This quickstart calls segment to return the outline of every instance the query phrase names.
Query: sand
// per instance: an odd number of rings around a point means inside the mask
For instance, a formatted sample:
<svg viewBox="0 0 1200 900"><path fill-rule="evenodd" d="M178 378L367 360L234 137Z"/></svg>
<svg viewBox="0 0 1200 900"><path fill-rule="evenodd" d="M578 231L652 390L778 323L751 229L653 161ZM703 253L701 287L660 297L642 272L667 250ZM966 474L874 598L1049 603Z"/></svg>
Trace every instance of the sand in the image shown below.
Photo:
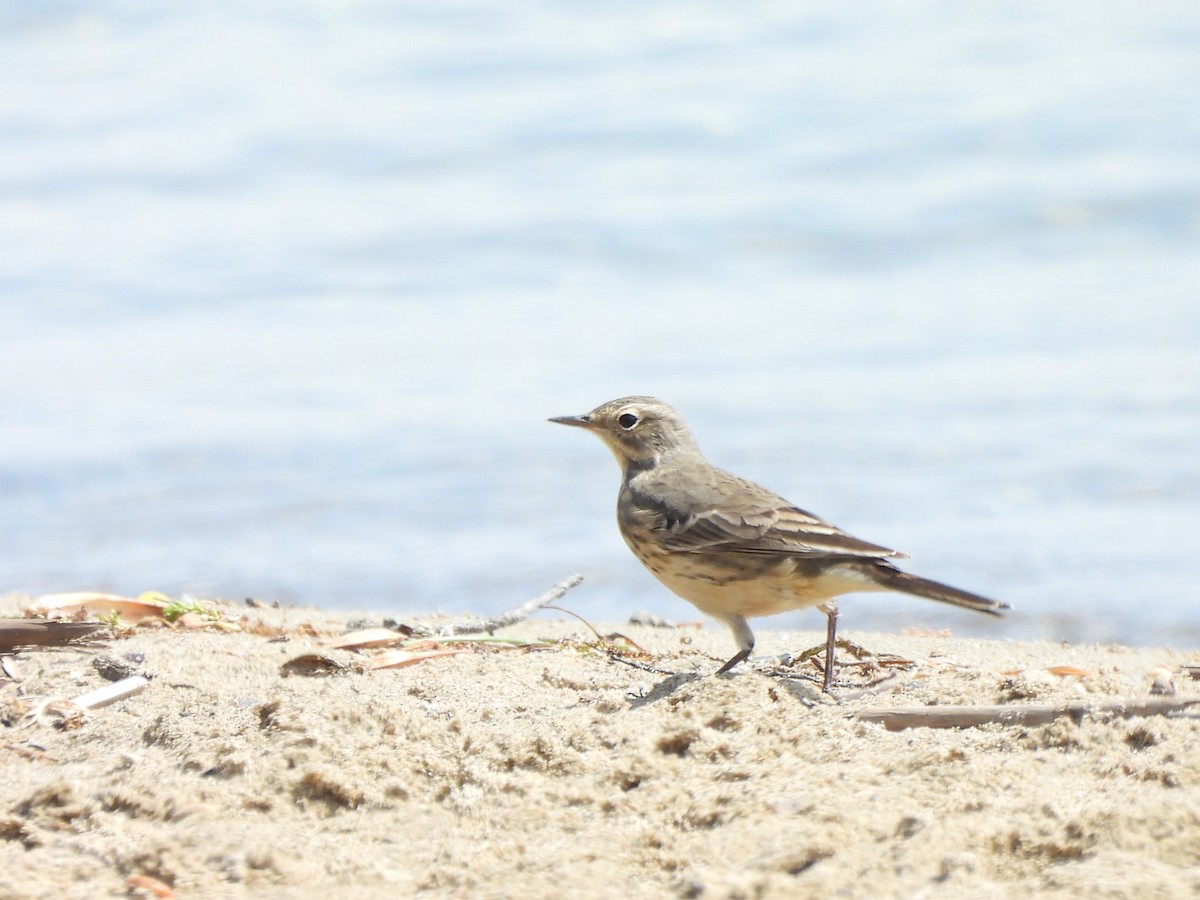
<svg viewBox="0 0 1200 900"><path fill-rule="evenodd" d="M0 895L27 897L155 896L358 897L411 895L487 897L794 897L1180 897L1200 895L1200 716L1124 718L1107 712L1047 724L889 730L854 718L865 707L1105 703L1147 698L1157 669L1171 670L1177 698L1200 696L1200 684L1179 669L1200 662L1196 651L997 642L845 631L845 636L874 652L912 660L909 669L842 668L841 702L821 695L812 683L746 671L708 677L732 648L725 629L612 626L649 651L630 660L681 674L665 675L614 662L584 624L547 611L499 636L550 640L540 649L497 645L396 669L285 677L284 662L321 649L318 633L341 633L356 616L304 609L228 611L262 634L142 627L99 648L27 651L16 656L17 681L0 677ZM73 697L107 683L90 664L94 655L142 654L153 677L143 692L65 721L37 701ZM816 645L819 632L770 632L760 623L759 650L767 655ZM0 614L19 615L19 602L10 598ZM335 650L329 656L354 663L355 653ZM852 696L888 673L892 680Z"/></svg>

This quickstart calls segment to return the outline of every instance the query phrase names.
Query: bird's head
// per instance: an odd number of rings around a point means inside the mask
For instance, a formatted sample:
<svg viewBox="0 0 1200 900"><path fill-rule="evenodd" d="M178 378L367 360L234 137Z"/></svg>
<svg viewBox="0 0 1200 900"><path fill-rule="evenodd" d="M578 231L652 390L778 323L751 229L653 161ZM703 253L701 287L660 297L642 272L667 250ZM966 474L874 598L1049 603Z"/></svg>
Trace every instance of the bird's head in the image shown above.
<svg viewBox="0 0 1200 900"><path fill-rule="evenodd" d="M666 455L681 448L694 450L696 446L690 431L682 416L666 403L650 397L632 396L609 401L583 415L555 417L548 421L586 429L593 432L610 448L624 471L653 467Z"/></svg>

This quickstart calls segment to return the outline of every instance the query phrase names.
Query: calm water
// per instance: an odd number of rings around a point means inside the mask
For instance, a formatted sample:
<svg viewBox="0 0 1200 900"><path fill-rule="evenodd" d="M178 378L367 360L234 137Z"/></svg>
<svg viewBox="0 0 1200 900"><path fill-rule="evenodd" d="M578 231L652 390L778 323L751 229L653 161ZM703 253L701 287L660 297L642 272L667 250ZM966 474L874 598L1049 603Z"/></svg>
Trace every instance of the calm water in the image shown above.
<svg viewBox="0 0 1200 900"><path fill-rule="evenodd" d="M969 4L580 4L131 4L24 4L0 16L0 590L149 589L381 610L500 611L578 570L589 579L567 599L579 613L614 621L646 608L680 620L698 616L644 573L622 545L612 518L618 470L598 440L544 422L626 393L656 393L686 412L709 456L868 539L912 552L912 570L1012 601L1018 613L1002 624L917 600L868 594L843 603L845 629L951 628L960 633L1192 646L1200 635L1200 94L1200 12L1194 3L1051 5L1023 1ZM778 627L821 627L812 611L774 619Z"/></svg>

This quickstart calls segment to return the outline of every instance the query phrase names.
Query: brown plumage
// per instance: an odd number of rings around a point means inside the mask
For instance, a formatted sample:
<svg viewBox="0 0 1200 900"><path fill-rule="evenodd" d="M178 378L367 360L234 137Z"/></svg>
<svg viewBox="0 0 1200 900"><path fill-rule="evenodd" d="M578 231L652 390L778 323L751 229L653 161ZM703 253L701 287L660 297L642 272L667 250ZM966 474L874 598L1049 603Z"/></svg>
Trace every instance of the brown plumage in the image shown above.
<svg viewBox="0 0 1200 900"><path fill-rule="evenodd" d="M623 471L617 511L620 532L635 555L666 587L731 628L740 651L718 670L723 673L750 656L755 640L746 618L816 605L826 613L828 622L824 690L832 684L837 610L833 598L849 592L887 590L907 593L998 616L1008 605L899 570L891 561L907 554L860 540L759 485L707 463L684 420L671 406L649 397L627 397L605 403L585 415L553 418L549 421L585 428L600 437L614 454Z"/></svg>

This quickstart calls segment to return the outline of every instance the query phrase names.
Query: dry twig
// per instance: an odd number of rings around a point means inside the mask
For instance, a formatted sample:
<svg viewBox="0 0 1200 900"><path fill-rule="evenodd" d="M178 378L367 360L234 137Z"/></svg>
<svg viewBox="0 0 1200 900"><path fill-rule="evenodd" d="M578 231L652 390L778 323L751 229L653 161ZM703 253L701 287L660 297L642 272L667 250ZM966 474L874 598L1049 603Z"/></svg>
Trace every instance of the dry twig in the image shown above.
<svg viewBox="0 0 1200 900"><path fill-rule="evenodd" d="M520 622L543 607L559 599L583 580L581 575L575 574L559 583L542 595L520 606L492 618L453 622L447 623L432 629L433 634L443 637L471 634L485 633L492 634L497 630Z"/></svg>
<svg viewBox="0 0 1200 900"><path fill-rule="evenodd" d="M1092 705L1081 702L1052 705L1022 706L939 706L904 708L876 708L861 710L853 716L861 721L883 724L886 729L893 731L916 727L948 728L957 727L974 727L995 722L1006 725L1042 725L1064 716L1069 716L1078 723L1084 716L1110 714L1126 718L1177 713L1200 704L1200 698L1182 699L1159 698Z"/></svg>

